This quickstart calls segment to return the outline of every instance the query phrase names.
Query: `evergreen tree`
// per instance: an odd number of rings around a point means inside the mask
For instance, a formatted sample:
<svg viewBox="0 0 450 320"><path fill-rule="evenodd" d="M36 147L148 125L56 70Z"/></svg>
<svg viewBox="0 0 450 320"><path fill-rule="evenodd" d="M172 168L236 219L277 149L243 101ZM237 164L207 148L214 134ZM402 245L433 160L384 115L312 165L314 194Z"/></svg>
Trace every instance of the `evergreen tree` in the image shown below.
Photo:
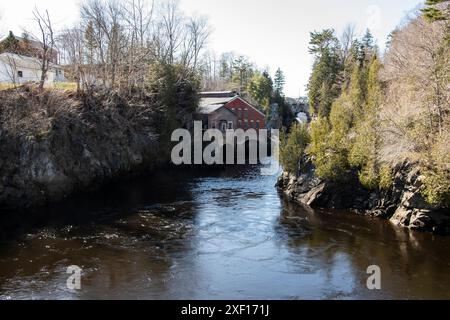
<svg viewBox="0 0 450 320"><path fill-rule="evenodd" d="M438 8L438 5L449 1L447 0L426 0L425 5L426 3L426 6L422 11L424 17L428 20L432 22L437 21L446 21L449 19L448 8L449 5L447 5L447 9L442 9Z"/></svg>
<svg viewBox="0 0 450 320"><path fill-rule="evenodd" d="M273 82L269 74L265 70L262 74L258 73L254 75L249 84L248 91L251 97L257 104L265 109L269 107L272 94L273 90Z"/></svg>
<svg viewBox="0 0 450 320"><path fill-rule="evenodd" d="M254 73L253 67L246 57L241 56L233 61L233 71L232 80L233 84L236 88L238 90L239 94L245 96L247 92L246 90Z"/></svg>
<svg viewBox="0 0 450 320"><path fill-rule="evenodd" d="M308 96L311 108L311 113L322 116L328 117L333 100L337 98L340 92L340 87L339 74L342 68L342 65L339 58L339 52L340 46L338 41L334 35L334 30L327 29L321 32L311 32L310 53L315 54L313 68L308 85Z"/></svg>
<svg viewBox="0 0 450 320"><path fill-rule="evenodd" d="M373 189L380 185L380 168L378 156L378 152L380 145L380 140L379 129L380 125L378 116L381 96L381 87L378 78L379 69L381 65L376 55L370 65L367 82L367 98L365 102L362 117L356 124L355 139L349 157L350 164L360 169L359 176L360 181L366 188Z"/></svg>
<svg viewBox="0 0 450 320"><path fill-rule="evenodd" d="M313 70L313 76L310 83L322 83L317 99L319 120L312 123L312 140L310 152L319 177L336 181L345 181L354 166L361 170L360 179L366 186L373 187L372 182L376 180L378 170L375 159L375 134L376 126L373 122L374 114L368 112L368 100L373 111L379 86L377 80L379 64L376 58L376 48L371 34L368 30L362 39L354 41L349 57L345 62L339 79L335 79L335 83L330 83L324 66L330 66L328 75L331 71L333 66L326 50ZM314 77L324 76L324 79L314 79Z"/></svg>
<svg viewBox="0 0 450 320"><path fill-rule="evenodd" d="M170 157L170 151L172 146L171 137L174 130L178 128L187 126L190 122L190 118L199 104L198 94L200 82L196 75L181 65L175 64L175 65L159 62L151 65L148 76L147 89L148 93L153 96L155 107L155 112L153 122L153 127L155 131L159 136L158 140L161 152L160 155L163 158Z"/></svg>
<svg viewBox="0 0 450 320"><path fill-rule="evenodd" d="M343 181L348 175L349 166L347 158L348 156L348 151L345 140L346 136L346 129L345 122L331 124L331 115L329 120L328 118L320 117L315 121L311 123L311 144L308 151L316 170L315 173L319 178L335 181ZM336 102L333 105L333 110L331 114L335 114L333 117L334 121L344 119L339 116L344 115L346 111L343 104ZM335 127L333 130L333 124Z"/></svg>
<svg viewBox="0 0 450 320"><path fill-rule="evenodd" d="M367 29L365 34L362 39L360 43L359 63L362 65L363 64L370 64L370 62L374 53L375 49L375 42L373 37L369 29Z"/></svg>
<svg viewBox="0 0 450 320"><path fill-rule="evenodd" d="M353 70L348 90L348 95L352 108L352 116L358 118L362 116L365 96L364 80L364 74L363 67L358 64L354 64Z"/></svg>
<svg viewBox="0 0 450 320"><path fill-rule="evenodd" d="M333 29L325 29L320 32L315 31L310 33L310 43L309 52L313 55L318 56L322 55L325 51L332 51L336 49L339 45L339 41L334 34L335 33Z"/></svg>
<svg viewBox="0 0 450 320"><path fill-rule="evenodd" d="M280 156L280 160L284 170L293 174L296 174L303 169L302 166L302 161L305 151L307 147L310 142L310 136L306 124L294 124L291 129L289 136L286 140L283 134L281 141Z"/></svg>
<svg viewBox="0 0 450 320"><path fill-rule="evenodd" d="M1 44L0 50L1 52L5 52L18 53L19 47L19 42L14 35L12 31L10 31L7 37Z"/></svg>
<svg viewBox="0 0 450 320"><path fill-rule="evenodd" d="M362 39L362 44L365 46L363 47L369 48L374 46L374 39L369 29L367 29L365 34Z"/></svg>

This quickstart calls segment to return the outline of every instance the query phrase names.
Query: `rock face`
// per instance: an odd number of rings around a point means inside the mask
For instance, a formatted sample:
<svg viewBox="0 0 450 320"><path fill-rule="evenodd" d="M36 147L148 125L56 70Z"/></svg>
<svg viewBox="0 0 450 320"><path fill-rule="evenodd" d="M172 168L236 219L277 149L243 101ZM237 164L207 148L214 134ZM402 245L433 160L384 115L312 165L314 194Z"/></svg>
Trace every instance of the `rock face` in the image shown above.
<svg viewBox="0 0 450 320"><path fill-rule="evenodd" d="M113 94L101 94L87 98L71 96L67 94L51 92L38 93L23 90L13 93L1 92L0 102L0 213L4 210L21 210L31 208L60 200L75 191L102 184L106 180L128 173L140 167L150 167L158 162L158 137L153 133L151 119L151 108L146 104L133 105L125 102Z"/></svg>
<svg viewBox="0 0 450 320"><path fill-rule="evenodd" d="M339 209L351 209L359 213L389 219L395 224L415 230L428 231L445 234L450 234L450 210L446 208L441 208L428 204L420 193L421 181L420 172L411 164L405 163L396 167L394 180L391 189L384 191L370 191L364 188L359 182L356 175L344 184L338 184L328 181L324 181L315 177L313 166L307 168L306 172L297 176L288 173L284 173L277 182L277 187L285 193L290 199L313 207Z"/></svg>

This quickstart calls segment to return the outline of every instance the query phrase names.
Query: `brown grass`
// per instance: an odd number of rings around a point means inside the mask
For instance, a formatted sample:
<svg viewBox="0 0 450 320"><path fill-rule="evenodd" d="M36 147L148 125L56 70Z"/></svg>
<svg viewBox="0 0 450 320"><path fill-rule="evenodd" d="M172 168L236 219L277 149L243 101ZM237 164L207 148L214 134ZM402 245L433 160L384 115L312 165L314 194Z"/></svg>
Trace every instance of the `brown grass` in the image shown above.
<svg viewBox="0 0 450 320"><path fill-rule="evenodd" d="M4 83L0 83L0 91L9 89L14 88L14 85L12 84Z"/></svg>
<svg viewBox="0 0 450 320"><path fill-rule="evenodd" d="M53 84L44 86L48 89L55 89L75 92L77 88L77 84L74 82L57 82ZM0 91L5 90L21 87L23 85L16 85L8 83L0 83Z"/></svg>

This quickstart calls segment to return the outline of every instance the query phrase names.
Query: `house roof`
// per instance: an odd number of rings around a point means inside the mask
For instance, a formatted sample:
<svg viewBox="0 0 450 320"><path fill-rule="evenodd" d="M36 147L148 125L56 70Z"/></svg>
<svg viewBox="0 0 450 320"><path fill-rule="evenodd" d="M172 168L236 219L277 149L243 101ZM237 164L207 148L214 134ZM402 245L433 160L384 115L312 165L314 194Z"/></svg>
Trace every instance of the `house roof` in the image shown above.
<svg viewBox="0 0 450 320"><path fill-rule="evenodd" d="M209 91L207 92L200 92L200 97L205 98L222 98L233 97L237 95L238 94L234 91Z"/></svg>
<svg viewBox="0 0 450 320"><path fill-rule="evenodd" d="M200 107L205 107L211 105L220 105L222 106L229 102L235 98L235 96L231 96L233 97L209 97L201 98L200 103Z"/></svg>
<svg viewBox="0 0 450 320"><path fill-rule="evenodd" d="M14 34L13 35L17 41L28 41L29 45L35 49L40 50L42 50L43 45L40 41L35 39L32 37L31 36L27 39L23 37L18 36ZM2 42L6 40L9 36L9 34L8 34L0 38L0 42ZM55 48L53 48L54 53L59 51Z"/></svg>
<svg viewBox="0 0 450 320"><path fill-rule="evenodd" d="M13 63L18 67L32 69L40 69L41 67L41 62L39 59L32 57L6 52L0 54L0 61L4 63L9 64ZM60 66L51 63L50 66L52 68L60 68Z"/></svg>
<svg viewBox="0 0 450 320"><path fill-rule="evenodd" d="M199 112L205 114L208 114L213 112L225 105L234 100L239 99L242 101L251 108L252 108L263 116L265 116L265 114L263 113L247 101L240 96L236 94L232 95L234 96L226 97L207 97L201 98L199 108ZM200 110L203 110L203 112L200 112Z"/></svg>
<svg viewBox="0 0 450 320"><path fill-rule="evenodd" d="M214 112L223 107L223 104L219 104L221 105L216 105L200 106L199 110L198 108L198 113L203 114L210 114Z"/></svg>
<svg viewBox="0 0 450 320"><path fill-rule="evenodd" d="M208 115L213 113L217 111L222 109L224 111L236 116L236 114L232 111L227 108L225 108L223 104L219 104L221 105L211 105L199 108L198 111L199 114Z"/></svg>

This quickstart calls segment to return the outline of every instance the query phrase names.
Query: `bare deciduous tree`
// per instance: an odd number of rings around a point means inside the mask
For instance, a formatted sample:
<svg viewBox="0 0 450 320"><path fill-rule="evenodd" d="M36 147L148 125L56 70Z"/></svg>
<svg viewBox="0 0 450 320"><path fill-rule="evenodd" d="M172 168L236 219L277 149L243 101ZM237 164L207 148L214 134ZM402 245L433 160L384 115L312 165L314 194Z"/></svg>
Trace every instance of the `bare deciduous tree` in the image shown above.
<svg viewBox="0 0 450 320"><path fill-rule="evenodd" d="M341 39L342 48L341 53L342 51L342 58L341 56L342 61L346 61L350 53L351 48L356 36L356 28L354 24L348 24L345 28L342 34Z"/></svg>
<svg viewBox="0 0 450 320"><path fill-rule="evenodd" d="M14 55L10 53L8 53L4 58L7 66L6 71L7 74L10 80L14 87L19 83L18 74L18 68L16 59Z"/></svg>
<svg viewBox="0 0 450 320"><path fill-rule="evenodd" d="M183 20L184 18L179 8L179 0L169 0L163 3L161 9L161 20L159 25L160 33L159 33L162 38L159 43L163 45L163 58L168 64L172 64L175 62L176 54L182 42L183 24Z"/></svg>
<svg viewBox="0 0 450 320"><path fill-rule="evenodd" d="M62 32L59 38L60 39L61 47L64 48L64 57L66 62L69 66L72 75L77 85L77 92L81 92L81 85L82 83L86 84L88 80L86 77L85 68L85 47L84 34L83 30L81 26L70 29L67 29Z"/></svg>
<svg viewBox="0 0 450 320"><path fill-rule="evenodd" d="M128 28L129 46L127 50L127 69L126 76L128 85L130 89L134 87L141 87L143 86L148 68L147 66L150 61L151 48L150 46L155 4L154 0L150 2L145 0L129 0L124 7L125 13L124 17Z"/></svg>
<svg viewBox="0 0 450 320"><path fill-rule="evenodd" d="M34 17L39 27L40 33L40 37L42 48L41 52L38 53L40 57L41 70L41 74L39 86L39 90L43 90L47 75L52 63L55 52L55 42L54 33L48 10L45 11L45 14L41 13L36 7L33 12Z"/></svg>
<svg viewBox="0 0 450 320"><path fill-rule="evenodd" d="M87 79L96 77L95 83L101 83L105 86L130 91L136 88L140 89L144 87L150 65L156 61L168 64L180 64L192 70L200 68L200 58L210 33L206 18L202 17L185 18L179 7L178 0L171 0L158 3L153 0L129 0L122 2L115 0L87 0L81 4L81 25L64 31L60 41L67 61L71 66L71 73L81 88L89 83Z"/></svg>
<svg viewBox="0 0 450 320"><path fill-rule="evenodd" d="M386 86L386 96L382 111L382 116L385 121L385 157L399 157L399 154L417 153L426 154L431 148L438 136L448 136L450 127L450 90L448 86L450 78L450 47L445 38L446 34L446 27L445 22L428 23L421 16L412 18L393 34L389 50L386 56L382 76Z"/></svg>
<svg viewBox="0 0 450 320"><path fill-rule="evenodd" d="M194 16L189 19L185 27L185 32L186 32L182 56L182 61L185 66L191 67L195 70L197 68L200 55L201 52L204 48L208 39L210 32L208 25L207 19L204 17L196 17Z"/></svg>

